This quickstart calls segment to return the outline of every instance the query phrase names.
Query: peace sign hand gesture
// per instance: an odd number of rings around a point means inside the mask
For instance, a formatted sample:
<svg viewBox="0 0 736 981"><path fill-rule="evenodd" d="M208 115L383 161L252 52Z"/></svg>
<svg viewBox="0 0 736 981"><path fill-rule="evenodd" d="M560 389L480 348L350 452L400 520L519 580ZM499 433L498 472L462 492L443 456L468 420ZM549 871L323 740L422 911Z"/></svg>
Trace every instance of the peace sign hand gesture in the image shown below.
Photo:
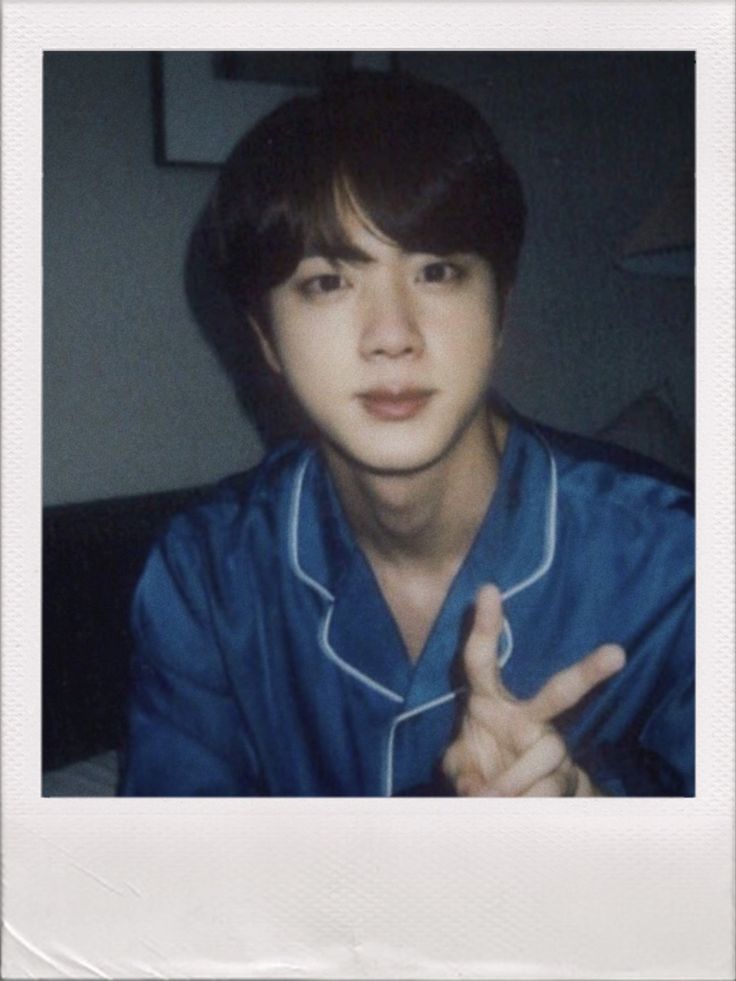
<svg viewBox="0 0 736 981"><path fill-rule="evenodd" d="M503 686L495 655L503 623L500 592L491 584L480 590L476 599L475 620L464 649L464 662L469 688L469 698L458 737L445 752L442 765L445 775L453 781L459 796L593 796L599 793L584 772L573 763L561 737L550 723L554 718L575 705L599 684L620 670L626 661L622 647L611 644L601 646L580 661L554 675L532 699L518 700Z"/></svg>

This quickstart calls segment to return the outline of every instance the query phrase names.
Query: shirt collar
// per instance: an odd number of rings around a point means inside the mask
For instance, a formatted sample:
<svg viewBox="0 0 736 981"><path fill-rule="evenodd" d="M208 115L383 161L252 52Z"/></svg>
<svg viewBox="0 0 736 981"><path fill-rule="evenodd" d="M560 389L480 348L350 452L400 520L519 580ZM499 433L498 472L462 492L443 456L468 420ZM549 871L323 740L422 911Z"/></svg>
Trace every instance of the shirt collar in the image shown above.
<svg viewBox="0 0 736 981"><path fill-rule="evenodd" d="M554 455L542 434L519 417L511 418L494 496L469 552L452 585L419 661L413 666L403 655L398 631L366 559L354 539L323 460L317 451L310 451L301 460L292 490L290 540L292 568L305 584L321 595L329 608L330 645L357 676L372 679L377 690L385 689L393 702L400 696L410 705L434 699L451 689L451 665L460 642L459 627L463 611L470 606L479 587L488 581L497 584L506 602L547 574L554 557L556 541L557 476ZM499 655L502 661L511 655L509 630Z"/></svg>

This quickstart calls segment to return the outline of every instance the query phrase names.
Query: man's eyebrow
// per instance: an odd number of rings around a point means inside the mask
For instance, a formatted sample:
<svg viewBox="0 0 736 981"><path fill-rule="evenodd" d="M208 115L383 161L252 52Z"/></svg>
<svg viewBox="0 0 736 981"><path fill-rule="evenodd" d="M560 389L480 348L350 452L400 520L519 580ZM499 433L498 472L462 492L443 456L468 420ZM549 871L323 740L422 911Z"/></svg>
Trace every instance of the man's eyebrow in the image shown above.
<svg viewBox="0 0 736 981"><path fill-rule="evenodd" d="M314 246L306 251L304 258L321 258L331 263L343 262L361 264L373 263L376 259L355 245L348 243L326 247Z"/></svg>

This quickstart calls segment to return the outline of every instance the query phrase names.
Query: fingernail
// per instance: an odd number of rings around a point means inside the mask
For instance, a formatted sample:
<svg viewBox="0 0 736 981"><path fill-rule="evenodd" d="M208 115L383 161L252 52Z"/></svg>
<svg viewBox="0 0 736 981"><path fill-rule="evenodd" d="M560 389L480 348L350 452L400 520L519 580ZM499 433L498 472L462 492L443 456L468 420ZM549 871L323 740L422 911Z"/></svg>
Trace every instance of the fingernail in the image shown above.
<svg viewBox="0 0 736 981"><path fill-rule="evenodd" d="M489 583L482 586L478 591L477 598L488 602L500 595L498 587L494 583Z"/></svg>
<svg viewBox="0 0 736 981"><path fill-rule="evenodd" d="M626 655L622 648L616 646L612 646L606 650L603 662L604 668L612 672L620 670L626 664Z"/></svg>

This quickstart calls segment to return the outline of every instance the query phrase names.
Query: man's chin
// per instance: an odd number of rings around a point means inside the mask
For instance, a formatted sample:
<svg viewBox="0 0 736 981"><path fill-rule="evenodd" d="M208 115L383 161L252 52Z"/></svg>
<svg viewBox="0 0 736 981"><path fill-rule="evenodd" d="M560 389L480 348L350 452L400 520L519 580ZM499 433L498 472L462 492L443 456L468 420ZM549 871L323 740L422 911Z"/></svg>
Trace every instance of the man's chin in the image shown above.
<svg viewBox="0 0 736 981"><path fill-rule="evenodd" d="M420 474L432 468L442 459L446 451L419 453L415 446L411 451L381 454L357 451L331 440L324 440L323 442L328 460L332 457L337 457L340 463L368 475L379 477L409 477Z"/></svg>

